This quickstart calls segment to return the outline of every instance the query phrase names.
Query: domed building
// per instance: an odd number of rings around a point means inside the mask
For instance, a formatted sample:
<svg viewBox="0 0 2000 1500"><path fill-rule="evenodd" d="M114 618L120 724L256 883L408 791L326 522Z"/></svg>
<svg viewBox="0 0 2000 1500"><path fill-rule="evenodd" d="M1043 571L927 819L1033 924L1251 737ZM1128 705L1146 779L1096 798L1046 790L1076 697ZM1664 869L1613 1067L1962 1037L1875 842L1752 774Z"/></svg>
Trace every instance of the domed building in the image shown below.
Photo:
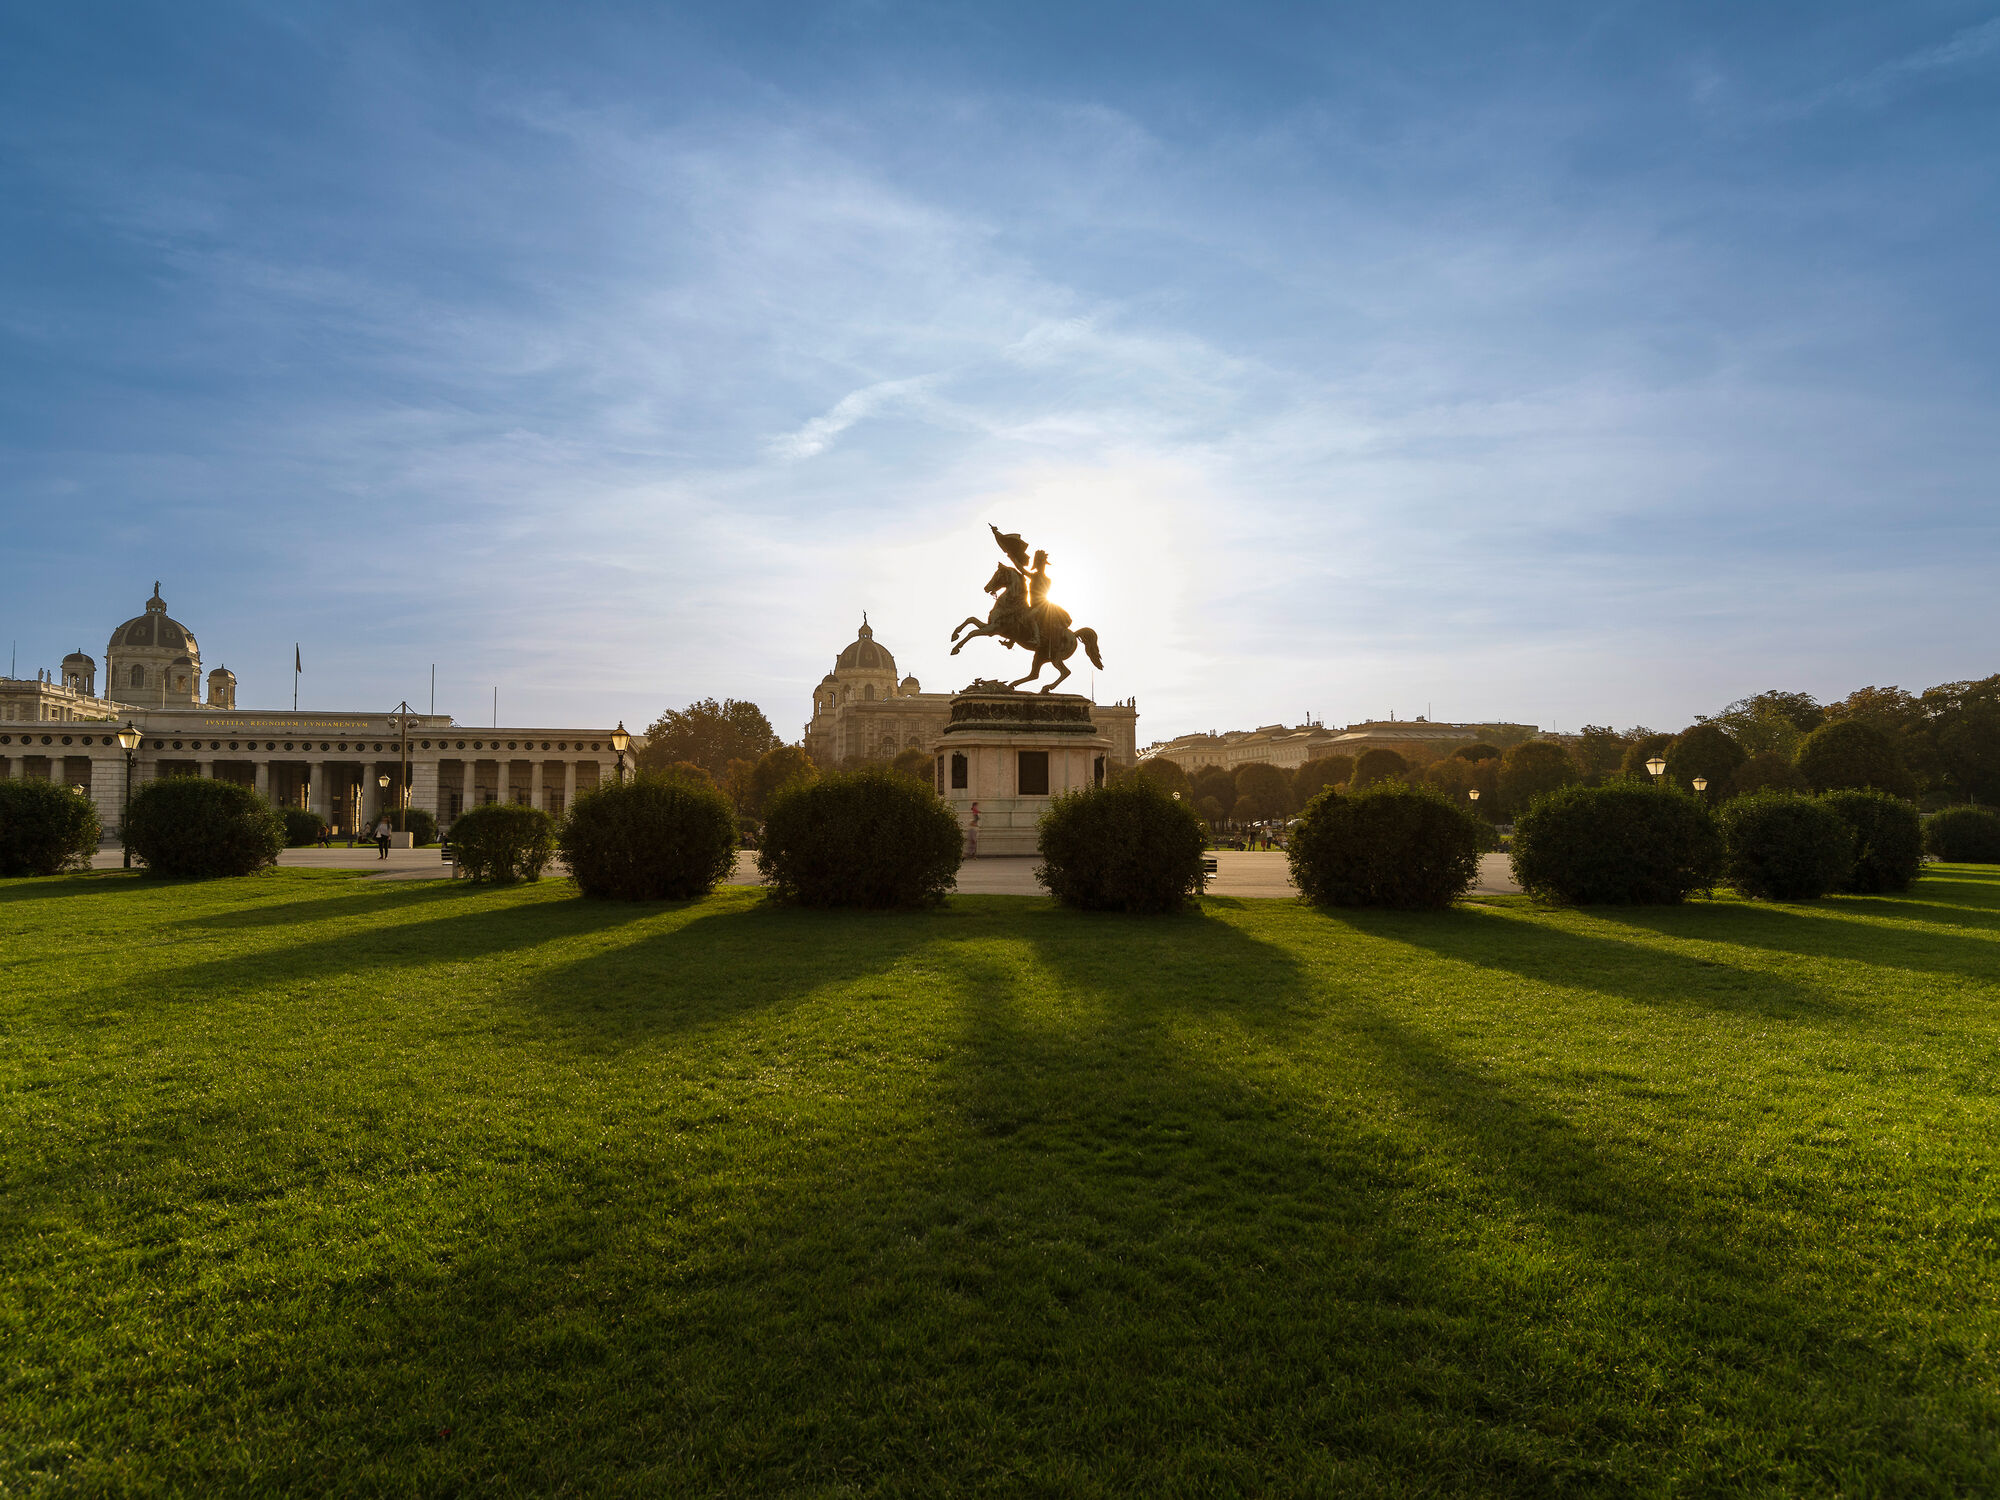
<svg viewBox="0 0 2000 1500"><path fill-rule="evenodd" d="M191 630L168 615L157 583L142 615L126 621L112 632L106 651L105 697L140 707L180 708L200 705L200 648Z"/></svg>
<svg viewBox="0 0 2000 1500"><path fill-rule="evenodd" d="M43 668L31 680L0 676L0 778L51 780L82 789L95 802L103 828L116 829L129 788L157 777L183 775L230 781L252 788L278 807L312 810L343 829L366 828L400 803L447 823L468 807L500 801L532 805L559 816L581 795L630 764L637 737L622 748L606 727L459 727L448 714L389 708L387 691L376 706L357 710L240 708L236 675L221 665L208 672L203 702L201 652L192 630L169 615L157 582L142 614L120 624L108 638L102 693L97 692L96 663L80 650L64 657L58 674ZM116 736L125 725L139 732L130 758Z"/></svg>
<svg viewBox="0 0 2000 1500"><path fill-rule="evenodd" d="M949 719L953 694L923 691L916 675L898 676L894 655L876 639L865 614L855 639L839 652L832 670L824 676L814 691L812 716L805 729L804 747L816 763L825 768L856 761L889 761L908 749L931 752ZM1114 742L1116 758L1129 765L1136 759L1136 706L1132 702L1097 707L1093 717Z"/></svg>

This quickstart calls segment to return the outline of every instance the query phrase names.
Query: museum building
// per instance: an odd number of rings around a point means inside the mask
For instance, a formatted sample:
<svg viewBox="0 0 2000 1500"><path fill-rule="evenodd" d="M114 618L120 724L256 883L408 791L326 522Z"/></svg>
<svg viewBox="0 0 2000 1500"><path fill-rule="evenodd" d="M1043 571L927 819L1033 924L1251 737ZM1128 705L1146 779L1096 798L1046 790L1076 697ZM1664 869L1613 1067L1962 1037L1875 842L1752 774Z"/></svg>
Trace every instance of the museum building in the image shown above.
<svg viewBox="0 0 2000 1500"><path fill-rule="evenodd" d="M131 769L133 785L168 774L200 775L250 786L279 806L311 809L343 829L366 827L401 798L447 823L466 807L499 801L529 804L559 816L579 794L612 775L617 763L609 728L459 727L446 715L393 711L271 711L238 709L235 676L220 664L206 675L204 700L200 648L191 630L168 615L157 585L142 614L116 627L106 647L104 693L96 692L96 661L80 650L64 658L59 676L44 671L31 680L0 679L0 775L61 781L91 795L106 830L119 826L128 765L115 733L129 721L142 735Z"/></svg>
<svg viewBox="0 0 2000 1500"><path fill-rule="evenodd" d="M838 653L833 669L823 677L814 692L812 716L804 731L804 748L818 766L829 768L854 760L890 760L906 750L935 751L950 720L954 694L923 691L916 676L898 678L895 657L875 639L865 615L856 638ZM1136 698L1108 705L1094 705L1090 713L1100 733L1111 740L1113 761L1127 766L1136 762Z"/></svg>

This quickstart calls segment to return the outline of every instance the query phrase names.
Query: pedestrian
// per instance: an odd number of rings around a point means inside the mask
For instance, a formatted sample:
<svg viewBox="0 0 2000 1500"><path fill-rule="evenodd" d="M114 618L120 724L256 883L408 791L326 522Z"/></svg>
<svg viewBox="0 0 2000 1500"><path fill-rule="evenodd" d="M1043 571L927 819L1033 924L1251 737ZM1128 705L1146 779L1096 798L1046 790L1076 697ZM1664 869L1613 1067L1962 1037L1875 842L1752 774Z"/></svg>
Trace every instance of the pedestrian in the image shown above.
<svg viewBox="0 0 2000 1500"><path fill-rule="evenodd" d="M386 860L389 852L391 828L388 818L383 817L378 823L375 829L375 838L378 848L378 859Z"/></svg>

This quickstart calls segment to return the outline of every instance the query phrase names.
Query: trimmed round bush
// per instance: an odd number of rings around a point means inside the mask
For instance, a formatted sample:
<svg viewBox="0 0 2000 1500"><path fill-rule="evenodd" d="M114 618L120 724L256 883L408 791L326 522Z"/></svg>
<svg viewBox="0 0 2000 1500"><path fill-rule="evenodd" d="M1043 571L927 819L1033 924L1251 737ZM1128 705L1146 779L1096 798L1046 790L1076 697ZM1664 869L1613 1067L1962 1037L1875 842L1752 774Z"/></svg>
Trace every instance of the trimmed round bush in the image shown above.
<svg viewBox="0 0 2000 1500"><path fill-rule="evenodd" d="M1723 879L1745 897L1790 901L1810 900L1820 897L1846 879L1854 860L1854 833L1838 813L1818 799L1795 793L1764 791L1729 801L1718 814L1724 843Z"/></svg>
<svg viewBox="0 0 2000 1500"><path fill-rule="evenodd" d="M465 810L451 825L451 843L458 865L474 881L498 884L537 879L556 849L555 823L544 810L521 804L496 802Z"/></svg>
<svg viewBox="0 0 2000 1500"><path fill-rule="evenodd" d="M646 776L625 783L609 782L579 796L562 826L556 843L581 893L586 897L628 900L692 900L707 894L733 870L737 840L737 817L730 799L718 789L684 779Z"/></svg>
<svg viewBox="0 0 2000 1500"><path fill-rule="evenodd" d="M1837 814L1849 828L1853 841L1853 862L1846 876L1834 888L1844 892L1870 894L1906 891L1921 873L1923 853L1923 824L1915 807L1899 798L1875 790L1841 790L1818 799Z"/></svg>
<svg viewBox="0 0 2000 1500"><path fill-rule="evenodd" d="M1800 744L1794 765L1813 792L1873 788L1901 796L1915 796L1915 785L1892 741L1883 731L1861 720L1848 719L1832 721L1812 731Z"/></svg>
<svg viewBox="0 0 2000 1500"><path fill-rule="evenodd" d="M86 868L99 843L102 828L91 800L54 781L11 779L0 782L0 876L9 877L58 874L69 868Z"/></svg>
<svg viewBox="0 0 2000 1500"><path fill-rule="evenodd" d="M1290 832L1288 855L1293 880L1305 900L1322 906L1443 909L1465 893L1475 877L1482 833L1475 818L1430 787L1388 781L1347 795L1328 790L1312 800Z"/></svg>
<svg viewBox="0 0 2000 1500"><path fill-rule="evenodd" d="M248 875L272 864L286 844L286 824L273 807L253 789L231 782L191 776L170 776L145 783L134 790L124 827L123 840L153 875L181 878L206 878Z"/></svg>
<svg viewBox="0 0 2000 1500"><path fill-rule="evenodd" d="M1923 820L1924 848L1940 860L1951 862L2000 863L2000 813L1984 807L1963 806L1944 809Z"/></svg>
<svg viewBox="0 0 2000 1500"><path fill-rule="evenodd" d="M927 786L880 766L794 782L777 790L767 803L758 861L771 900L807 907L915 908L941 903L951 888L963 856L964 838L952 809Z"/></svg>
<svg viewBox="0 0 2000 1500"><path fill-rule="evenodd" d="M1204 855L1206 832L1201 818L1185 800L1177 801L1153 780L1135 777L1058 796L1039 822L1038 848L1043 861L1035 877L1059 903L1079 909L1136 913L1166 913L1184 910L1205 886Z"/></svg>
<svg viewBox="0 0 2000 1500"><path fill-rule="evenodd" d="M414 847L427 847L436 843L438 838L438 826L435 816L426 809L414 808L392 809L385 813L392 829L399 832L411 832Z"/></svg>
<svg viewBox="0 0 2000 1500"><path fill-rule="evenodd" d="M1572 785L1539 798L1516 822L1510 859L1517 880L1532 896L1574 905L1674 905L1713 885L1722 863L1723 844L1713 815L1695 798L1672 788L1619 780L1594 787Z"/></svg>
<svg viewBox="0 0 2000 1500"><path fill-rule="evenodd" d="M316 844L326 826L326 821L317 812L295 807L279 809L279 814L285 826L287 847L301 847Z"/></svg>

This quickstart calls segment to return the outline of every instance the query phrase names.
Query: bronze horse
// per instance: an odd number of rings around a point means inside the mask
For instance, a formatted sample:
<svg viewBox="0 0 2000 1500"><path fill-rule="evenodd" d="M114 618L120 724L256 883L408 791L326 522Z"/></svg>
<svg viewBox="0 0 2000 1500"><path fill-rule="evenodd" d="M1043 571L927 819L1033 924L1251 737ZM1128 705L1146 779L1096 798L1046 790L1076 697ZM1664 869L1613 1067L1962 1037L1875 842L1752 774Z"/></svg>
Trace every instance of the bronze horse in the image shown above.
<svg viewBox="0 0 2000 1500"><path fill-rule="evenodd" d="M1091 627L1072 628L1068 614L1049 602L1041 607L1042 620L1038 623L1028 602L1028 585L1021 569L999 564L984 590L998 596L985 622L969 616L952 633L954 656L969 642L982 636L999 639L1009 646L1036 641L1033 669L1024 677L1008 684L1011 689L1035 680L1045 664L1054 664L1062 674L1039 690L1049 693L1071 675L1067 662L1081 644L1093 666L1103 669L1096 631Z"/></svg>

